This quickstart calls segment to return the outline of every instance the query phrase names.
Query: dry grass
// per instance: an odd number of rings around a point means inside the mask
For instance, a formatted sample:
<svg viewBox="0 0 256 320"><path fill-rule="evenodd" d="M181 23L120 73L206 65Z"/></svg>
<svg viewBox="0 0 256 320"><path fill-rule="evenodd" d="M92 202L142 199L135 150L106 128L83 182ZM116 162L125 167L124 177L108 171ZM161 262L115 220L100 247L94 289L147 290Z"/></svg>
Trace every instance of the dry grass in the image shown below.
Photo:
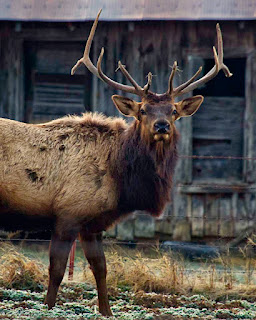
<svg viewBox="0 0 256 320"><path fill-rule="evenodd" d="M201 268L194 270L187 270L185 263L182 259L178 259L170 254L162 254L158 252L157 257L149 258L138 252L132 256L122 254L113 248L106 253L108 272L107 280L109 288L113 289L119 287L123 288L125 287L132 288L133 291L138 292L142 291L147 292L184 294L188 295L195 294L203 294L211 297L215 299L224 299L229 297L238 298L245 298L249 299L255 297L256 287L253 277L253 271L256 263L254 258L245 256L244 261L241 278L239 280L235 277L236 273L236 267L232 256L228 253L223 254L211 264L206 265L202 264ZM84 267L83 273L85 281L94 284L94 279L90 270L88 267ZM223 271L219 272L216 268L216 264L221 265ZM239 261L243 262L240 257Z"/></svg>
<svg viewBox="0 0 256 320"><path fill-rule="evenodd" d="M213 299L224 299L228 297L249 299L255 296L256 292L255 277L254 272L256 264L256 260L250 249L246 247L242 252L243 258L233 258L228 251L210 264L201 264L200 268L192 271L185 261L170 254L164 254L157 250L152 255L145 254L141 251L129 250L118 247L111 247L106 253L108 273L107 280L110 292L114 293L121 289L130 289L134 292L153 292L170 294L170 293L190 295L193 294L202 294L210 297ZM32 259L30 259L17 251L17 248L11 245L1 244L0 255L0 284L8 288L42 290L47 285L47 270L46 266ZM90 269L85 265L83 259L83 277L75 271L75 280L80 279L94 285L94 278ZM238 280L236 273L238 263L243 266L239 270L244 272ZM221 273L217 269L218 265L222 267ZM76 264L76 267L81 267L81 265Z"/></svg>
<svg viewBox="0 0 256 320"><path fill-rule="evenodd" d="M47 280L47 274L45 266L34 260L28 258L21 254L17 250L13 245L1 243L0 256L0 284L8 288L23 289L38 290L42 290L46 286Z"/></svg>
<svg viewBox="0 0 256 320"><path fill-rule="evenodd" d="M113 249L107 251L106 255L108 272L107 279L108 286L113 288L120 287L131 287L136 292L142 290L146 292L150 292L169 293L178 291L181 293L183 292L184 266L180 263L169 256L158 253L158 257L153 259L147 257L139 252L129 255L129 251L121 252L120 254L120 250ZM86 282L94 283L94 279L90 270L88 267L83 267L83 274Z"/></svg>

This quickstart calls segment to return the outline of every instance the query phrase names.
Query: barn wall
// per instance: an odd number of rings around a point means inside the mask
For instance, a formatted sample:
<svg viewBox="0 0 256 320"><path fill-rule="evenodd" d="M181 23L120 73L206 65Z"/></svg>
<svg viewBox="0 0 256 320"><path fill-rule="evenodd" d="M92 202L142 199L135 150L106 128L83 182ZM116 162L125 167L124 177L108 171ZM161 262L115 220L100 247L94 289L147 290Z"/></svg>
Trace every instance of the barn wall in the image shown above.
<svg viewBox="0 0 256 320"><path fill-rule="evenodd" d="M181 133L180 152L184 157L180 159L176 170L175 187L172 193L173 202L168 205L162 218L155 221L144 213L136 214L110 231L109 235L128 240L138 237L172 237L174 232L176 238L180 237L178 230L185 221L190 228L189 236L202 238L223 236L234 237L252 222L255 212L256 161L243 161L241 167L235 169L241 172L239 179L235 182L231 179L232 173L226 174L224 181L217 176L214 182L210 174L204 173L205 185L196 181L193 171L193 162L190 157L193 153L193 131L196 135L196 128L191 117L177 121L177 127ZM154 74L152 90L160 93L166 91L172 63L175 59L182 70L175 79L176 85L184 81L194 73L203 58L212 58L212 46L216 40L215 21L201 22L148 21L144 22L100 22L92 48L92 60L96 62L102 46L106 47L102 67L105 73L113 79L125 83L126 81L120 72L115 72L118 60L125 64L131 75L142 85L146 84L146 75L150 71ZM63 42L81 45L87 36L91 23L59 24L23 23L20 31L15 33L15 23L1 24L1 29L8 27L11 33L8 37L1 35L1 64L0 85L1 90L0 109L1 115L22 120L26 104L23 85L24 77L24 43L48 41L57 44ZM246 57L246 93L244 103L242 154L247 157L256 157L256 111L255 82L256 60L254 52L256 47L255 22L228 22L222 21L221 25L224 41L224 57ZM110 98L112 94L122 93L109 88L95 77L91 77L90 102L92 111L99 111L109 115L119 115ZM243 103L238 99L222 100L224 109L227 104L230 112ZM200 122L206 128L211 122L211 115L204 114ZM70 68L82 54L82 50L78 56L67 60ZM58 64L59 56L51 56L53 66ZM199 166L207 166L206 160L199 160ZM86 74L83 66L79 74ZM38 52L39 68L42 61ZM234 128L227 133L232 136ZM212 104L217 105L213 98ZM233 121L236 121L236 114Z"/></svg>
<svg viewBox="0 0 256 320"><path fill-rule="evenodd" d="M12 119L23 120L24 118L24 85L23 50L23 38L16 38L12 36L12 32L7 26L3 26L1 30L0 37L0 64L1 68L0 75L0 90L1 94L0 101L0 115L3 117L7 117Z"/></svg>
<svg viewBox="0 0 256 320"><path fill-rule="evenodd" d="M197 160L204 173L204 179L198 180L193 171L194 165L192 159L183 157L180 161L176 172L175 187L173 193L173 202L166 208L165 219L155 221L149 217L140 218L141 222L136 216L111 231L120 239L131 239L137 236L146 237L159 236L163 238L173 236L177 239L189 239L188 235L182 236L182 232L177 231L183 224L185 230L189 224L191 237L203 238L222 237L230 238L239 236L243 230L252 225L255 214L255 161L240 160L236 161L217 160ZM118 24L116 29L103 28L104 41L102 44L102 34L98 32L94 55L94 62L103 44L108 49L105 57L104 69L107 74L120 81L123 76L114 74L114 68L110 61L117 61L119 57L139 83L144 83L146 73L150 71L157 76L153 78L153 91L165 92L172 62L177 59L179 64L184 71L176 79L177 84L184 81L196 71L201 58L212 58L212 46L215 42L216 34L214 22L197 22L185 23L163 22L154 24L135 24L133 30L127 33L124 27ZM233 97L208 98L205 104L209 108L213 107L213 113L205 113L197 119L197 124L203 126L203 131L208 132L211 125L216 125L216 133L220 127L222 136L218 138L218 142L212 150L214 155L241 157L255 157L255 113L254 85L248 77L253 74L255 42L254 31L255 23L239 23L221 22L224 41L224 47L225 57L232 58L242 57L248 60L245 72L247 91L245 98ZM192 153L203 155L208 152L201 145L199 151L193 147L193 141L198 131L195 123L192 118L180 120L177 125L181 133L180 153L189 157ZM111 108L103 111L113 113L112 106L105 102L106 97L114 93L112 89L108 89L96 79L95 87L99 94L95 97L94 106L103 105ZM220 119L214 123L214 112L219 114ZM207 161L211 162L211 170L207 171ZM215 161L215 173L212 169ZM224 144L228 141L228 147Z"/></svg>

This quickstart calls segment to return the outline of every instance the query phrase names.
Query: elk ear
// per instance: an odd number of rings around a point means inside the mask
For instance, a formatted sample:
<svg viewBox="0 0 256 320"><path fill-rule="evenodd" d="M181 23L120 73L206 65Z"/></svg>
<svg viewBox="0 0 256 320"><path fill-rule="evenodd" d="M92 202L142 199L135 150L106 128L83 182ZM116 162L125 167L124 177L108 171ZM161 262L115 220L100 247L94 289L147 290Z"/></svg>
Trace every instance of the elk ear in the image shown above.
<svg viewBox="0 0 256 320"><path fill-rule="evenodd" d="M132 117L132 116L137 118L140 107L140 103L137 102L131 99L121 96L117 95L113 95L112 98L113 101L117 109L123 114L128 117Z"/></svg>
<svg viewBox="0 0 256 320"><path fill-rule="evenodd" d="M204 99L204 97L200 95L197 95L183 100L175 104L179 117L184 117L191 116L198 110Z"/></svg>

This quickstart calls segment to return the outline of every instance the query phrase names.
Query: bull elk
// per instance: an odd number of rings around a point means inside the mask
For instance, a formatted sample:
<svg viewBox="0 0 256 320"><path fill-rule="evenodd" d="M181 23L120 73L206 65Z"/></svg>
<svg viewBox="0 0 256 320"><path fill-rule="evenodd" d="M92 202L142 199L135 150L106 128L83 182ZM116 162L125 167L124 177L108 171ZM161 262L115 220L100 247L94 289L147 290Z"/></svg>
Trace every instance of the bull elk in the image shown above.
<svg viewBox="0 0 256 320"><path fill-rule="evenodd" d="M112 99L116 107L124 115L135 119L130 125L120 118L109 118L99 114L86 113L81 116L69 116L41 124L28 124L6 119L0 119L0 209L1 227L6 230L42 227L52 228L52 236L50 250L49 284L45 303L51 308L55 305L57 292L65 271L68 257L72 244L78 236L95 278L98 292L99 310L102 315L112 315L107 296L106 275L106 264L103 250L101 233L120 218L136 210L146 210L153 216L157 216L161 213L169 198L175 164L177 159L177 148L178 134L174 124L177 119L193 115L204 101L200 94L175 103L175 98L189 92L216 76L221 69L228 78L232 75L223 61L223 48L221 31L217 24L218 53L213 46L215 65L207 74L198 80L195 80L202 68L198 70L192 78L174 89L173 81L178 62L174 62L169 79L168 90L162 94L153 93L150 89L152 74L148 73L148 80L144 87L139 86L120 61L118 65L122 73L130 82L131 86L117 83L104 74L101 67L104 50L101 51L96 68L89 58L90 49L99 18L99 12L90 32L83 56L72 69L72 75L82 62L93 74L113 88L139 96L141 101L137 102L126 97L113 94Z"/></svg>

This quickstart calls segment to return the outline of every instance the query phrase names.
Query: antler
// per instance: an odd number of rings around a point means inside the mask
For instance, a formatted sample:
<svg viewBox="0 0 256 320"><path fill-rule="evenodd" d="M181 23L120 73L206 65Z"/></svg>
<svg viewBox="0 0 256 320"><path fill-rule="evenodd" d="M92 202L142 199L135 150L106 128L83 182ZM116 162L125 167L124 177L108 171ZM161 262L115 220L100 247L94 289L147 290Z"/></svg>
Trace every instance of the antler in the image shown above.
<svg viewBox="0 0 256 320"><path fill-rule="evenodd" d="M215 63L214 67L205 75L201 78L194 82L193 82L202 70L201 66L196 73L186 82L177 87L178 88L173 89L173 80L177 67L177 63L175 60L169 80L169 87L167 92L174 97L179 96L195 89L203 84L207 82L216 76L220 70L224 70L223 71L226 77L231 77L232 73L230 72L228 67L223 63L223 44L222 35L219 24L216 25L217 34L217 38L218 54L214 45L213 47L213 51Z"/></svg>
<svg viewBox="0 0 256 320"><path fill-rule="evenodd" d="M117 82L111 79L103 73L101 66L102 61L104 53L104 48L102 48L97 63L97 69L94 65L90 59L89 55L92 41L97 27L98 22L102 9L98 13L98 14L94 22L89 35L85 48L83 57L77 61L77 62L74 66L71 71L71 75L73 75L79 66L83 64L88 68L91 73L95 75L100 79L105 82L110 86L118 90L126 92L135 94L141 96L145 96L148 92L152 79L152 75L150 72L148 76L148 81L144 88L138 85L136 81L132 77L121 62L121 61L118 62L118 66L121 71L126 78L130 81L133 86L124 85Z"/></svg>
<svg viewBox="0 0 256 320"><path fill-rule="evenodd" d="M71 74L73 75L77 69L81 64L84 64L92 74L96 75L100 79L115 89L134 94L141 96L147 95L152 81L152 75L151 71L148 75L148 82L143 88L137 84L137 83L132 77L121 62L120 60L118 63L118 68L129 81L133 85L131 86L125 85L117 82L111 79L103 73L101 66L102 61L104 53L104 47L102 49L97 62L97 66L96 68L90 59L89 55L92 42L97 26L100 14L102 10L100 10L94 22L89 35L85 48L83 57L79 59L72 69ZM227 66L223 62L223 43L222 36L219 24L216 25L217 34L217 38L218 54L215 47L213 47L213 51L215 63L214 67L204 76L196 81L194 81L202 70L201 66L196 73L187 81L176 88L173 88L173 81L177 68L177 62L175 61L173 65L171 74L169 78L169 84L167 94L171 95L175 97L179 96L195 89L215 77L221 69L224 72L226 77L231 77L232 75Z"/></svg>

